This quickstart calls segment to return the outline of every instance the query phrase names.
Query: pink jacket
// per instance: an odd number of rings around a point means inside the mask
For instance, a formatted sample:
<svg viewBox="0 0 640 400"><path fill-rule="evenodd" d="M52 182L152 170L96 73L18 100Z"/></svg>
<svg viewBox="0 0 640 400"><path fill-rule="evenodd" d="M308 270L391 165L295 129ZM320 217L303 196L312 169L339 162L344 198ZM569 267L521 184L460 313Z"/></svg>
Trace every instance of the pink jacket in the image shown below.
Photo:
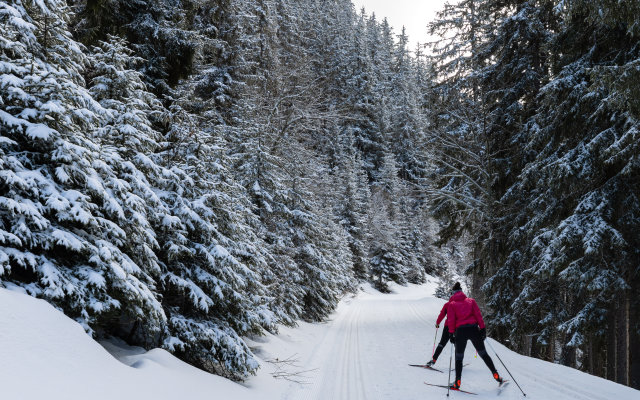
<svg viewBox="0 0 640 400"><path fill-rule="evenodd" d="M437 319L436 324L439 325L440 323L444 318L447 314L447 309L449 302L448 302L444 304L440 313ZM447 327L448 319L445 322L445 327Z"/></svg>
<svg viewBox="0 0 640 400"><path fill-rule="evenodd" d="M478 324L480 329L486 328L479 308L476 302L473 298L469 298L461 291L457 291L450 299L448 305L448 327L450 333L454 333L455 329L463 325L474 324Z"/></svg>

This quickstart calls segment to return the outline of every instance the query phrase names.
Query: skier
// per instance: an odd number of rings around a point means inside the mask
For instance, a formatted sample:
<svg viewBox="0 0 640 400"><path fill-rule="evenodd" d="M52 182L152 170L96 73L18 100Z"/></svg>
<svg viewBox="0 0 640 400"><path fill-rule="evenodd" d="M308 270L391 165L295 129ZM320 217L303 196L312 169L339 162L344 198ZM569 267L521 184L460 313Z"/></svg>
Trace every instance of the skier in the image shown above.
<svg viewBox="0 0 640 400"><path fill-rule="evenodd" d="M449 339L450 335L449 330L447 326L448 318L445 322L443 332L439 343L430 361L425 364L430 367L434 365ZM440 322L444 319L447 314L447 307L449 302L444 304L436 322L436 328L439 328Z"/></svg>
<svg viewBox="0 0 640 400"><path fill-rule="evenodd" d="M499 375L492 360L486 350L483 342L486 338L486 328L479 308L475 300L468 297L463 293L459 282L456 282L453 288L454 293L449 300L447 308L448 321L447 325L449 330L451 343L455 343L455 365L456 375L454 383L449 387L453 390L459 390L461 385L461 377L464 354L468 339L470 340L485 363L491 371L495 380L501 385L504 381Z"/></svg>

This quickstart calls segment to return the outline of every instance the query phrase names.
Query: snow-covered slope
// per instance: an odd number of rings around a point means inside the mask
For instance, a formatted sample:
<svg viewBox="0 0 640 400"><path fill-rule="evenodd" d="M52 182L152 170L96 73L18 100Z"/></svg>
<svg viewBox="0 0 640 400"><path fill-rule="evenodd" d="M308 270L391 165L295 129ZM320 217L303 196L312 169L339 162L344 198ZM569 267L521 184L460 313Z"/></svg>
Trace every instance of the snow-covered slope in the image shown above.
<svg viewBox="0 0 640 400"><path fill-rule="evenodd" d="M243 386L203 372L183 363L165 351L157 349L148 352L116 342L97 344L86 335L80 326L44 302L10 290L0 289L0 370L2 399L165 399L187 398L191 399L338 400L402 400L444 398L447 390L423 385L423 381L446 385L447 374L409 367L407 363L424 363L431 354L435 330L434 323L443 301L432 297L434 286L393 287L396 294L382 295L368 287L356 297L349 297L342 301L332 320L322 324L301 323L298 328L282 328L279 334L254 339L250 344L262 362L262 369ZM530 399L601 399L634 400L640 398L640 392L569 368L521 356L510 351L495 341L490 341ZM471 364L463 371L463 388L480 393L474 399L496 398L498 390L484 364L469 345L465 360ZM503 399L523 398L513 382L499 396ZM436 366L447 370L450 352L448 345ZM493 353L489 350L501 374L508 376ZM466 394L452 393L452 398L465 398ZM272 374L279 371L283 379L274 379Z"/></svg>
<svg viewBox="0 0 640 400"><path fill-rule="evenodd" d="M45 302L14 291L0 289L0 392L0 398L18 400L78 400L177 399L256 399L248 389L223 378L206 373L180 361L164 350L156 349L148 352L138 351L134 348L123 348L118 351L117 344L106 344L131 367L119 361L85 333L81 326Z"/></svg>

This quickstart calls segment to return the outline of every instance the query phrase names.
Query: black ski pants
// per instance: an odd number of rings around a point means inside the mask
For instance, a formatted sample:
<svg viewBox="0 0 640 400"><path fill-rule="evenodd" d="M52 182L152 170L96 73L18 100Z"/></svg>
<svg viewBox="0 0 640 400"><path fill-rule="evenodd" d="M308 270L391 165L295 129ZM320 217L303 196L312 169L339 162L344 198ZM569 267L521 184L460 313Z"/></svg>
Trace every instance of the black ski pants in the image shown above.
<svg viewBox="0 0 640 400"><path fill-rule="evenodd" d="M443 331L441 339L433 355L433 360L437 360L442 351L449 340L450 336L450 334L447 326L445 324Z"/></svg>
<svg viewBox="0 0 640 400"><path fill-rule="evenodd" d="M462 371L464 355L468 339L471 341L478 353L492 373L497 372L494 363L487 352L483 341L480 336L479 328L477 324L471 325L464 325L457 328L455 332L455 354L456 360L455 364L456 374L456 382L461 379L461 375Z"/></svg>

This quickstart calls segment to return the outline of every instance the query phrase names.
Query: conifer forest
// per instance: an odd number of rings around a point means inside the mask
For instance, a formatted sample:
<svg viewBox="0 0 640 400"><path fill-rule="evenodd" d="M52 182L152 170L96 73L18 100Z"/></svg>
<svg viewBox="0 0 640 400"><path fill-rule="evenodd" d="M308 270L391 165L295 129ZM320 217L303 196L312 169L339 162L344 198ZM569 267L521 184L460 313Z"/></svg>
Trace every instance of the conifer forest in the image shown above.
<svg viewBox="0 0 640 400"><path fill-rule="evenodd" d="M276 331L278 326L327 319L341 298L366 281L385 292L389 282L422 284L428 275L440 277L446 290L455 279L464 279L483 310L490 335L520 353L575 368L640 389L640 125L640 3L636 0L462 0L448 4L424 28L441 40L412 47L403 29L353 6L349 0L0 0L0 287L17 288L49 302L75 320L94 338L116 337L146 349L161 347L200 369L241 381L259 367L244 338Z"/></svg>

